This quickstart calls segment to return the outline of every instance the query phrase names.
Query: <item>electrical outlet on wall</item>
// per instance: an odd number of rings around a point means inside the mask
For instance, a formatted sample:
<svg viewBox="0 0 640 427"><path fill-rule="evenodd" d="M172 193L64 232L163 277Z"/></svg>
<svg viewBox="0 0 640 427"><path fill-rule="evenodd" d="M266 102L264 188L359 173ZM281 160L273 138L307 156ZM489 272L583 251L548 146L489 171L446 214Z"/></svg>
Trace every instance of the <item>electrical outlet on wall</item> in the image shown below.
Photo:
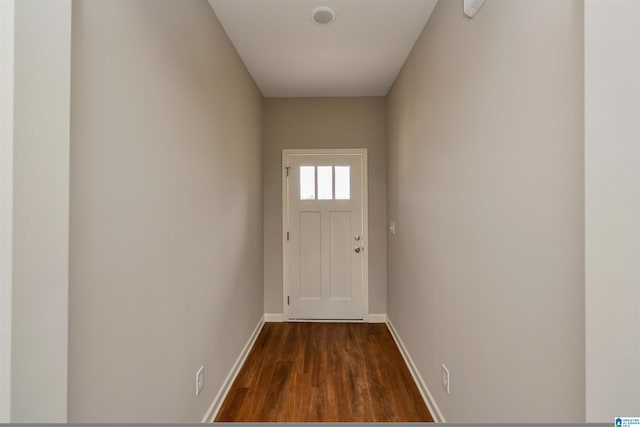
<svg viewBox="0 0 640 427"><path fill-rule="evenodd" d="M449 371L446 366L442 363L442 384L444 389L446 390L447 394L450 394L450 376Z"/></svg>
<svg viewBox="0 0 640 427"><path fill-rule="evenodd" d="M197 370L196 375L196 396L198 396L204 387L204 366L202 366Z"/></svg>
<svg viewBox="0 0 640 427"><path fill-rule="evenodd" d="M396 233L396 225L395 221L391 221L389 225L389 230L392 235L395 235Z"/></svg>

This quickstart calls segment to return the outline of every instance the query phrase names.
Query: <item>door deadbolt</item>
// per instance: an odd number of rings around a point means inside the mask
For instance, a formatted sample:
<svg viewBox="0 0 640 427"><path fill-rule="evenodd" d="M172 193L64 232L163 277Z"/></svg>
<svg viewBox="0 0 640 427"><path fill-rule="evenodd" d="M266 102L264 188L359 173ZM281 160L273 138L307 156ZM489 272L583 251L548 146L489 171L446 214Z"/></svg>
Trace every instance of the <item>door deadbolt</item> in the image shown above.
<svg viewBox="0 0 640 427"><path fill-rule="evenodd" d="M354 236L354 240L356 241L360 241L361 237L360 235L356 233Z"/></svg>

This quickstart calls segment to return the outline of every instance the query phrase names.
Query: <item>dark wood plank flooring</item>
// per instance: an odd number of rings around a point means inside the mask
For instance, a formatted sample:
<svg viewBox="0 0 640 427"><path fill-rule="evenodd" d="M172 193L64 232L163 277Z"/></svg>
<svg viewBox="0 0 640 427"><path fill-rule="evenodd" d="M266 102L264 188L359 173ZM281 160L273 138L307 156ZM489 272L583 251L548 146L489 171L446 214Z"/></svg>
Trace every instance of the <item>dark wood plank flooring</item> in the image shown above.
<svg viewBox="0 0 640 427"><path fill-rule="evenodd" d="M385 324L339 323L266 323L244 365L237 377L216 419L219 422L239 421L246 422L412 422L433 420L390 333Z"/></svg>

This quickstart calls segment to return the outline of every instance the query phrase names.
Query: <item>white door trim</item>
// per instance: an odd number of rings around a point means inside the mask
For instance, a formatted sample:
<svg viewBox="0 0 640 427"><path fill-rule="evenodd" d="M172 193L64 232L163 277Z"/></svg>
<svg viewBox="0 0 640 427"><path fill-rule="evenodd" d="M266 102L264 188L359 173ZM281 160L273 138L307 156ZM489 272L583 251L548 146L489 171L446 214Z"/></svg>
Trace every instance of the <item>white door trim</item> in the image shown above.
<svg viewBox="0 0 640 427"><path fill-rule="evenodd" d="M288 213L288 207L289 203L288 198L287 175L285 167L287 155L296 154L340 155L350 154L355 155L360 155L362 158L363 224L364 235L363 238L364 243L363 260L363 321L369 321L369 285L368 274L369 270L368 266L369 240L368 215L368 168L367 149L348 148L350 149L282 149L281 169L282 193L282 233L283 269L283 307L284 319L289 319L289 306L287 303L287 297L289 294L289 275L288 270L289 258L286 245L289 222Z"/></svg>
<svg viewBox="0 0 640 427"><path fill-rule="evenodd" d="M13 184L13 116L14 94L14 57L15 35L14 31L15 9L14 0L1 0L0 5L0 423L10 423L11 389L11 338L12 304L12 254Z"/></svg>

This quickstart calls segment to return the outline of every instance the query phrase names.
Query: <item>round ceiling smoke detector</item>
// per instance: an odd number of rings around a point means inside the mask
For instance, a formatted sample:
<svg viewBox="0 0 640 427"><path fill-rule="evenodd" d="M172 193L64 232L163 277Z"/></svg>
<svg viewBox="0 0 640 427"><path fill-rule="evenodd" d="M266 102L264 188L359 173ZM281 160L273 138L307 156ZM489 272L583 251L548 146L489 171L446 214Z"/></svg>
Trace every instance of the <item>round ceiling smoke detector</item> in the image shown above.
<svg viewBox="0 0 640 427"><path fill-rule="evenodd" d="M326 7L317 7L311 11L311 18L312 22L318 25L329 25L336 21L336 12L332 8Z"/></svg>

